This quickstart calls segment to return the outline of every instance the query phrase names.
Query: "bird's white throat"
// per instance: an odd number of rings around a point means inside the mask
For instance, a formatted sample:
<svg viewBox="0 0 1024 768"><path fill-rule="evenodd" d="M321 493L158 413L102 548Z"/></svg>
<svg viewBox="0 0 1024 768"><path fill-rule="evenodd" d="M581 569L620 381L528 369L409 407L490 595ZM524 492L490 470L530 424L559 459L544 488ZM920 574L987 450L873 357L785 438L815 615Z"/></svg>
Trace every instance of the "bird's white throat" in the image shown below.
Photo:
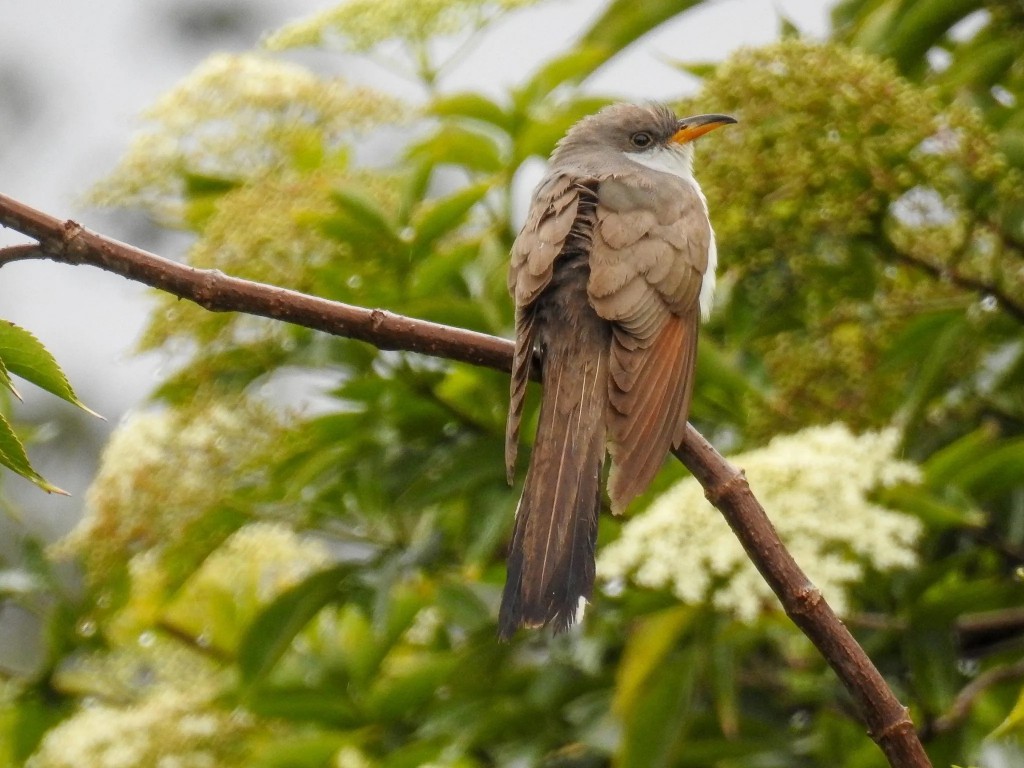
<svg viewBox="0 0 1024 768"><path fill-rule="evenodd" d="M654 170L674 175L691 184L696 191L707 215L707 204L705 196L693 175L693 146L688 144L666 146L656 146L644 152L623 153L632 161ZM710 240L708 250L708 265L702 280L699 301L702 317L706 320L709 316L712 308L716 278L717 250L713 228L710 233Z"/></svg>
<svg viewBox="0 0 1024 768"><path fill-rule="evenodd" d="M686 144L672 144L667 146L657 145L645 151L625 153L629 159L654 170L675 175L685 180L693 181L693 146Z"/></svg>

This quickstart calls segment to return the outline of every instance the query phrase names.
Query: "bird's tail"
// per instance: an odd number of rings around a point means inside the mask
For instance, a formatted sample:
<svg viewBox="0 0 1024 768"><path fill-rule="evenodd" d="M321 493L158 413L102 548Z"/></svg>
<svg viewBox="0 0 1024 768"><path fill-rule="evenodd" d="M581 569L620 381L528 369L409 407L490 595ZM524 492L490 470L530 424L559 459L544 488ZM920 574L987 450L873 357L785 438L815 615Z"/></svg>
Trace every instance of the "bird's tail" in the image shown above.
<svg viewBox="0 0 1024 768"><path fill-rule="evenodd" d="M546 350L543 374L544 383L539 424L524 490L518 506L508 557L508 572L499 615L499 637L507 641L520 626L537 627L551 624L556 632L563 631L575 621L586 599L590 597L595 579L595 548L601 496L600 480L605 456L606 416L608 397L608 346L605 342L596 349L583 349L587 340L577 336Z"/></svg>

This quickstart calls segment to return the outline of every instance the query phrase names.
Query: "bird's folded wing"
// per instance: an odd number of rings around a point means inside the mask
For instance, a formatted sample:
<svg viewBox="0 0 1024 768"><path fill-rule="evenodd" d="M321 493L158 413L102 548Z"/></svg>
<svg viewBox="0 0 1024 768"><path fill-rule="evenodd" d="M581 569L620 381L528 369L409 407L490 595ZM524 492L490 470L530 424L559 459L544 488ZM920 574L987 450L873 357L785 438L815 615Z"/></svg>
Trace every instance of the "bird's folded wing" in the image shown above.
<svg viewBox="0 0 1024 768"><path fill-rule="evenodd" d="M556 259L562 251L577 218L581 188L568 174L553 174L544 179L536 191L527 219L513 246L508 277L508 288L515 301L516 313L516 333L510 394L510 405L506 430L505 458L508 481L512 482L517 452L520 423L534 346L534 302L551 280Z"/></svg>
<svg viewBox="0 0 1024 768"><path fill-rule="evenodd" d="M619 511L651 482L669 449L682 440L692 391L699 318L698 296L707 265L711 231L704 205L693 185L660 173L659 183L653 186L628 176L603 180L598 190L597 219L592 238L588 292L597 314L615 323L610 362L609 393L609 428L613 465L608 487L613 509Z"/></svg>

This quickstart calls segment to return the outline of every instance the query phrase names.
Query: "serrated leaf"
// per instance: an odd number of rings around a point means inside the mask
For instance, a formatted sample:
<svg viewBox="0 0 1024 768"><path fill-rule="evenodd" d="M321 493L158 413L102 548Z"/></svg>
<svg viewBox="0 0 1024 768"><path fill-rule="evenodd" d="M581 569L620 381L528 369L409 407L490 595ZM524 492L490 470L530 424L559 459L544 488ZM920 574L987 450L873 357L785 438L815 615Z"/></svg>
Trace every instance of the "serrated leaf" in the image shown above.
<svg viewBox="0 0 1024 768"><path fill-rule="evenodd" d="M32 467L24 448L11 426L4 416L0 413L0 463L28 480L47 492L63 495L69 495L67 492L51 484Z"/></svg>
<svg viewBox="0 0 1024 768"><path fill-rule="evenodd" d="M9 321L0 320L0 359L8 372L18 376L95 416L103 418L83 404L74 391L65 375L55 359L33 334Z"/></svg>
<svg viewBox="0 0 1024 768"><path fill-rule="evenodd" d="M351 571L352 566L346 564L315 573L291 589L280 595L251 622L239 645L238 652L238 664L243 684L250 686L260 682L267 676L288 648L295 637L322 608L338 597L345 578Z"/></svg>
<svg viewBox="0 0 1024 768"><path fill-rule="evenodd" d="M465 188L447 197L427 202L414 214L412 222L415 232L413 243L413 255L422 254L429 250L436 241L463 223L472 209L489 191L491 184L486 181Z"/></svg>
<svg viewBox="0 0 1024 768"><path fill-rule="evenodd" d="M466 117L493 125L507 131L511 129L513 121L512 117L499 105L493 101L479 94L467 92L436 97L426 108L427 113L433 115L441 117Z"/></svg>
<svg viewBox="0 0 1024 768"><path fill-rule="evenodd" d="M21 396L14 385L9 373L2 359L0 359L0 386L2 386L9 390L18 400L22 400Z"/></svg>

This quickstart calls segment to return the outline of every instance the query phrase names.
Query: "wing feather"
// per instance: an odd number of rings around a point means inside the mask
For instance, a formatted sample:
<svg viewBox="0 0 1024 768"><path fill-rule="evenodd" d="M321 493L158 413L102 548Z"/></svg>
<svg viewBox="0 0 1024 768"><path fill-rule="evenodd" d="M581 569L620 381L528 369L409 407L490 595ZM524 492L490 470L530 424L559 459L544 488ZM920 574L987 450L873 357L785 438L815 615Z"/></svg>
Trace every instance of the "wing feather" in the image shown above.
<svg viewBox="0 0 1024 768"><path fill-rule="evenodd" d="M598 209L590 262L589 298L597 313L614 324L609 369L609 434L612 465L608 489L614 511L620 511L650 483L669 449L681 440L691 399L699 322L698 299L707 262L711 233L706 211L696 189L680 179L653 186L631 184L628 177L603 180L598 190Z"/></svg>
<svg viewBox="0 0 1024 768"><path fill-rule="evenodd" d="M510 391L510 405L506 427L505 456L507 477L510 485L513 481L524 401L535 347L535 301L551 281L555 262L573 231L579 210L581 188L569 175L555 174L544 179L536 190L526 221L513 246L508 279L509 290L515 301L516 313L515 346Z"/></svg>

